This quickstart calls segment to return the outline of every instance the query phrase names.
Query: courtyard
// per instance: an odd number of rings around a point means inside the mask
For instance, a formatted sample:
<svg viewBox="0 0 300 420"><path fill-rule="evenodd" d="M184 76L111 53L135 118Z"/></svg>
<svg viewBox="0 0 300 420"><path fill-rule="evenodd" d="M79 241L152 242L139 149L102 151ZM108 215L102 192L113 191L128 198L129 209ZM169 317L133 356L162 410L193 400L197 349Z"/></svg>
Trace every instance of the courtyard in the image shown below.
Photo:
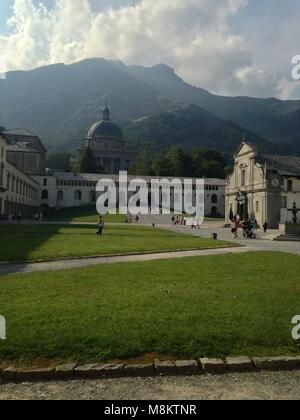
<svg viewBox="0 0 300 420"><path fill-rule="evenodd" d="M207 256L164 260L108 264L77 269L8 275L2 275L0 279L1 312L7 319L7 340L0 345L0 365L4 367L10 365L48 366L55 362L75 361L80 363L125 360L140 362L157 358L197 358L201 356L222 357L232 355L273 356L285 354L300 354L300 347L291 339L291 319L299 310L300 291L298 273L300 269L300 256L271 252L253 252L240 254Z"/></svg>
<svg viewBox="0 0 300 420"><path fill-rule="evenodd" d="M228 241L214 241L209 238L199 238L189 235L184 235L180 232L172 232L168 230L143 226L120 225L108 224L104 230L104 235L100 237L96 235L97 228L92 225L27 224L6 224L0 226L1 243L6 245L0 248L0 261L33 261L90 256L139 253L214 248L236 246Z"/></svg>

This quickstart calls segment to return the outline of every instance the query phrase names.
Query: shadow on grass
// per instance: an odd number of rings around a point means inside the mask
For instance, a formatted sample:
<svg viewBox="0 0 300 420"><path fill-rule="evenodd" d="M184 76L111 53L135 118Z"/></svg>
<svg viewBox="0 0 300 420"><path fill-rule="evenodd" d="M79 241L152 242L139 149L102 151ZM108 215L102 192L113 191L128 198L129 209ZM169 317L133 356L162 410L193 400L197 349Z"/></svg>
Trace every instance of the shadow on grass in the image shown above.
<svg viewBox="0 0 300 420"><path fill-rule="evenodd" d="M69 208L65 208L59 211L53 218L48 220L52 222L72 222L93 223L97 223L99 216L95 208L95 205L90 205L86 206L74 207ZM107 222L114 223L125 223L127 219L126 215L115 214L117 215L106 215L105 218Z"/></svg>
<svg viewBox="0 0 300 420"><path fill-rule="evenodd" d="M0 244L1 242L0 251L0 261L4 262L25 261L30 258L31 254L51 238L55 235L60 234L61 226L28 225L16 224L8 224L0 226ZM22 268L20 264L20 269Z"/></svg>

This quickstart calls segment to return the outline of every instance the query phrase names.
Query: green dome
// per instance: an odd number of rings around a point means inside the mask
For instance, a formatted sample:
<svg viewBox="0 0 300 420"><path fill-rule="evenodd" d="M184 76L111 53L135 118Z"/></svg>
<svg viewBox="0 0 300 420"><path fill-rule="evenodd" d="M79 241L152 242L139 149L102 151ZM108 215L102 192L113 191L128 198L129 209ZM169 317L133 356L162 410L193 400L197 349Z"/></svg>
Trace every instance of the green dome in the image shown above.
<svg viewBox="0 0 300 420"><path fill-rule="evenodd" d="M98 122L91 126L91 127L88 132L87 138L88 140L97 139L106 139L119 140L123 140L123 136L122 131L116 124L110 121L106 120L101 120L103 121Z"/></svg>
<svg viewBox="0 0 300 420"><path fill-rule="evenodd" d="M123 140L123 136L122 131L117 125L110 120L110 111L106 102L106 105L102 113L102 120L92 125L88 132L87 139L90 140L97 139L104 140L108 139L115 140Z"/></svg>

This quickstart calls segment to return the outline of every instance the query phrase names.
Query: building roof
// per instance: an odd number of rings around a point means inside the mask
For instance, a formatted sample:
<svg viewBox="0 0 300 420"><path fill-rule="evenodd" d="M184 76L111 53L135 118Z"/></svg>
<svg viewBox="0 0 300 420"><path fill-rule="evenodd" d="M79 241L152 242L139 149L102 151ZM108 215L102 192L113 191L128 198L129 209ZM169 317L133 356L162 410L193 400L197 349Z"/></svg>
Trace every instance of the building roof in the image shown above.
<svg viewBox="0 0 300 420"><path fill-rule="evenodd" d="M36 153L38 153L38 151L32 147L29 143L22 141L24 142L16 142L14 143L8 142L7 146L7 150L10 151L17 152Z"/></svg>
<svg viewBox="0 0 300 420"><path fill-rule="evenodd" d="M263 164L267 164L267 169L270 170L275 171L284 176L300 176L300 156L276 155L263 155L257 158L257 162Z"/></svg>
<svg viewBox="0 0 300 420"><path fill-rule="evenodd" d="M29 132L21 128L14 128L16 129L9 130L5 130L4 133L6 135L27 136L25 137L37 137L36 135Z"/></svg>
<svg viewBox="0 0 300 420"><path fill-rule="evenodd" d="M36 135L25 130L21 128L14 128L16 129L2 131L3 137L4 135L9 142L15 141L20 142L22 142L24 137L25 139L26 137L30 138L30 141L33 142L32 138L33 139L37 140L41 148L46 152L46 150L39 137L39 136ZM19 137L18 141L15 137Z"/></svg>
<svg viewBox="0 0 300 420"><path fill-rule="evenodd" d="M54 175L57 180L64 181L76 181L93 182L97 182L101 179L111 179L118 183L119 177L118 175L96 174L91 174L79 173L77 174L61 172L55 172ZM145 180L149 182L153 179L165 179L169 180L178 179L182 181L185 179L196 179L194 178L167 177L147 176L128 176L128 181L131 181L133 179L141 179ZM226 179L208 178L204 178L205 185L209 185L226 186Z"/></svg>
<svg viewBox="0 0 300 420"><path fill-rule="evenodd" d="M96 139L105 140L107 139L112 140L123 140L123 135L122 131L116 124L111 121L107 120L102 120L92 125L88 132L87 139L89 140Z"/></svg>
<svg viewBox="0 0 300 420"><path fill-rule="evenodd" d="M88 132L87 139L90 140L94 139L107 140L123 140L123 134L121 129L115 123L111 121L110 115L110 111L107 102L102 112L102 120L93 124L90 128Z"/></svg>

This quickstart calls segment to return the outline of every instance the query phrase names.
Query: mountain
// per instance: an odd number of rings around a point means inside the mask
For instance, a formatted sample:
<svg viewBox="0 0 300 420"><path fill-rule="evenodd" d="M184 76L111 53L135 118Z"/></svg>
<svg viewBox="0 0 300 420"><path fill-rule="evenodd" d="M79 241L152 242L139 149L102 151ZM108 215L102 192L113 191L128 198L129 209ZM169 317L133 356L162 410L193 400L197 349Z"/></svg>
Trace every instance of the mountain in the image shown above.
<svg viewBox="0 0 300 420"><path fill-rule="evenodd" d="M93 123L101 118L101 111L106 100L112 107L113 118L124 126L131 120L150 114L155 111L165 110L171 102L160 97L156 91L124 70L122 64L99 59L95 60L87 60L67 66L62 64L53 65L26 72L20 71L8 73L6 80L0 80L0 120L2 125L6 127L24 127L38 134L50 149L69 150L83 142L88 129Z"/></svg>
<svg viewBox="0 0 300 420"><path fill-rule="evenodd" d="M210 147L223 147L220 143L226 144L229 130L239 133L247 131L265 147L272 142L280 147L286 146L291 153L300 153L299 129L300 101L281 101L273 98L261 99L242 97L225 97L214 95L202 89L189 85L176 75L173 69L163 64L148 68L137 66L127 66L121 62L101 59L91 59L69 65L59 64L44 67L30 71L8 72L6 80L0 80L0 123L8 128L23 127L39 135L49 150L72 151L84 142L87 131L90 125L101 118L100 113L105 101L109 102L113 118L125 131L132 142L138 142L137 131L146 130L148 134L140 141L147 142L160 130L160 122L173 115L186 104L193 104L197 106L197 111L193 110L191 118L194 128L185 125L185 131L177 125L179 133L170 138L172 142L177 140L184 143L187 148L194 142L190 136L193 130L195 142L201 142ZM211 135L207 135L206 131L211 131L211 124L219 129ZM143 117L149 122L147 130L141 126ZM194 117L198 111L200 120L198 124ZM216 140L216 132L225 138ZM152 123L153 133L149 135L149 128ZM205 137L199 139L198 129ZM206 130L204 124L209 124Z"/></svg>
<svg viewBox="0 0 300 420"><path fill-rule="evenodd" d="M163 112L147 117L141 119L132 123L125 128L124 133L130 144L138 148L142 147L147 148L151 151L161 153L167 150L173 145L179 145L188 151L197 147L204 147L213 149L223 153L229 160L240 144L242 138L246 137L247 141L255 145L263 152L277 152L282 151L279 146L264 139L248 131L234 123L228 120L224 121L216 117L210 113L195 105L182 105L173 110L167 112Z"/></svg>
<svg viewBox="0 0 300 420"><path fill-rule="evenodd" d="M215 95L203 89L192 86L186 83L176 74L172 68L162 64L150 68L146 68L139 66L129 66L129 73L159 92L171 99L179 100L197 105L210 112L221 119L227 119L236 123L250 131L259 135L273 142L286 145L292 152L300 153L300 100L290 100L284 101L273 98L264 99L247 97L228 97Z"/></svg>

